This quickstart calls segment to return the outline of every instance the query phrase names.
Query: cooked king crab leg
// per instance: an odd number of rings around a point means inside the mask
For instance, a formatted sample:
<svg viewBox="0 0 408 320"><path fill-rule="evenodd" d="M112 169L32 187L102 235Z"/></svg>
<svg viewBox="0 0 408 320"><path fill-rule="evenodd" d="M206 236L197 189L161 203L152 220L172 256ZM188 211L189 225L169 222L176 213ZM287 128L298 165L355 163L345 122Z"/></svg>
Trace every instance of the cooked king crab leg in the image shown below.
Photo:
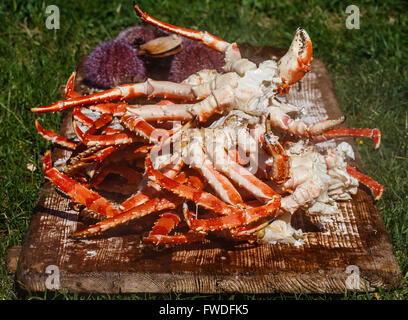
<svg viewBox="0 0 408 320"><path fill-rule="evenodd" d="M203 149L203 145L197 141L188 143L189 154L191 158L189 162L190 167L196 169L207 181L221 199L225 202L232 204L238 204L243 202L241 197L239 193L229 180L222 174L217 171L214 167L212 163Z"/></svg>
<svg viewBox="0 0 408 320"><path fill-rule="evenodd" d="M103 166L98 173L95 174L90 181L89 186L93 187L101 183L105 179L108 174L113 173L117 174L126 179L128 183L137 184L141 181L142 175L141 173L133 169L126 165L118 163L113 164L108 164Z"/></svg>
<svg viewBox="0 0 408 320"><path fill-rule="evenodd" d="M124 212L131 209L142 204L147 201L154 196L160 191L160 187L148 180L147 176L144 176L140 185L139 190L136 194L131 197L123 202L120 207ZM164 174L170 178L174 178L180 171L184 163L181 157L167 164L163 169Z"/></svg>
<svg viewBox="0 0 408 320"><path fill-rule="evenodd" d="M62 173L52 166L51 157L51 152L49 149L45 154L43 167L45 176L52 181L53 184L72 198L74 202L81 204L87 207L88 209L106 217L111 217L121 211L112 207L110 202L95 192L89 189Z"/></svg>
<svg viewBox="0 0 408 320"><path fill-rule="evenodd" d="M365 137L373 139L375 149L379 148L381 141L381 131L376 128L372 129L364 128L337 128L325 132L321 134L312 137L314 142L316 143L336 138L355 137Z"/></svg>
<svg viewBox="0 0 408 320"><path fill-rule="evenodd" d="M349 174L353 177L357 179L358 181L366 186L373 192L375 200L379 200L382 196L383 190L384 187L376 181L358 171L355 167L348 165L346 169Z"/></svg>
<svg viewBox="0 0 408 320"><path fill-rule="evenodd" d="M49 130L45 130L39 123L38 120L35 120L35 123L38 133L45 139L63 147L71 150L75 150L78 145L79 144L71 141L70 141L64 137L55 133L55 132Z"/></svg>
<svg viewBox="0 0 408 320"><path fill-rule="evenodd" d="M341 124L345 121L345 117L343 116L338 119L329 119L323 120L311 125L308 125L304 122L300 120L294 120L276 107L269 107L268 117L272 126L277 127L290 133L296 136L313 138L314 142L320 142L335 138L352 137L365 137L370 138L374 141L375 149L379 148L381 140L381 134L380 130L376 128L372 129L362 128L333 128L336 126Z"/></svg>
<svg viewBox="0 0 408 320"><path fill-rule="evenodd" d="M173 196L173 197L163 194L157 194L157 197L151 198L144 203L132 209L118 214L112 217L99 222L83 230L76 232L72 235L73 238L84 237L100 234L100 233L116 226L142 217L151 213L169 209L175 209L181 204L181 200L178 198Z"/></svg>
<svg viewBox="0 0 408 320"><path fill-rule="evenodd" d="M272 199L276 196L276 192L271 188L255 176L244 167L241 166L232 159L228 155L223 146L215 145L206 145L206 150L211 150L210 154L213 162L216 169L222 172L230 178L234 182L248 191L252 194L257 198L261 200L268 200Z"/></svg>
<svg viewBox="0 0 408 320"><path fill-rule="evenodd" d="M146 243L152 243L157 245L162 244L182 244L195 242L203 240L207 233L196 232L190 229L186 234L170 235L168 234L181 222L180 215L173 211L170 212L164 212L156 222L154 226L148 236L142 240ZM185 200L182 208L184 217L193 214L189 210ZM201 185L197 188L201 189L204 185Z"/></svg>
<svg viewBox="0 0 408 320"><path fill-rule="evenodd" d="M150 194L143 203L128 210L122 212L110 218L106 219L73 234L72 237L76 238L81 237L85 237L98 234L116 226L142 217L151 213L166 210L174 210L181 204L182 200L174 195L163 192L156 192L153 196ZM185 176L180 176L175 178L176 183L181 183L185 181Z"/></svg>
<svg viewBox="0 0 408 320"><path fill-rule="evenodd" d="M61 111L78 106L95 105L104 102L108 102L118 100L123 100L141 97L146 97L150 98L157 97L162 97L166 99L188 100L193 101L197 99L191 89L192 86L185 84L181 84L165 81L157 81L149 79L142 83L128 84L122 85L115 88L85 96L82 96L68 100L61 100L49 106L33 108L31 108L31 112L38 113L54 112Z"/></svg>
<svg viewBox="0 0 408 320"><path fill-rule="evenodd" d="M217 214L222 215L222 217L211 219L193 219L189 214L187 218L188 223L193 230L200 232L228 229L248 225L263 218L280 214L277 209L280 207L280 195L276 194L266 205L254 208L248 208L237 206L230 206L211 194L186 185L181 184L176 181L165 176L159 171L154 169L149 156L146 159L146 173L150 179L164 188L179 196L192 201L197 205L210 210Z"/></svg>
<svg viewBox="0 0 408 320"><path fill-rule="evenodd" d="M223 40L218 38L211 34L205 31L203 32L179 27L162 22L154 18L141 10L138 5L134 4L134 8L141 19L146 23L148 23L166 31L170 32L198 41L207 46L217 51L221 52L225 52L231 44ZM240 58L239 49L238 51L239 56Z"/></svg>

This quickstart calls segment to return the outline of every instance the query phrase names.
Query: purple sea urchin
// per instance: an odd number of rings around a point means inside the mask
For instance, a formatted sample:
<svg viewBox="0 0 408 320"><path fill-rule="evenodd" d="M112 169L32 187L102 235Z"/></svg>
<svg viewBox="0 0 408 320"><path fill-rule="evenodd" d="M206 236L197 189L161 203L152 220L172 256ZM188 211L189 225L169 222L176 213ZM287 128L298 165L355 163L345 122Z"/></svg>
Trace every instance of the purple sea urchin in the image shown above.
<svg viewBox="0 0 408 320"><path fill-rule="evenodd" d="M154 28L148 25L139 25L137 26L129 27L123 30L117 35L116 40L121 40L125 41L130 44L136 46L138 46L147 42L154 39L156 37L155 33Z"/></svg>
<svg viewBox="0 0 408 320"><path fill-rule="evenodd" d="M222 67L225 63L223 54L214 50L195 41L185 38L184 37L183 42L184 49L182 51L175 55L171 63L169 81L177 82L179 83L191 75L203 69L216 69L218 72L222 72Z"/></svg>
<svg viewBox="0 0 408 320"><path fill-rule="evenodd" d="M111 40L97 46L89 56L85 64L86 78L87 82L92 86L106 89L111 88L124 83L141 82L146 79L146 69L144 64L137 54L137 49L125 41L121 40Z"/></svg>

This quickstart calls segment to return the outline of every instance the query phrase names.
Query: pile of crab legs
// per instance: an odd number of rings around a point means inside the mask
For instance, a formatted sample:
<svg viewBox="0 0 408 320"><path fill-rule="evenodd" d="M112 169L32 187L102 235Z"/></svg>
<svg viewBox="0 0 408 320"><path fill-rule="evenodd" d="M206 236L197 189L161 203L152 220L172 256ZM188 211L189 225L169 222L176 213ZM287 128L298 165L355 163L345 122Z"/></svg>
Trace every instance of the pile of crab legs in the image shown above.
<svg viewBox="0 0 408 320"><path fill-rule="evenodd" d="M319 195L319 187L309 180L304 183L297 182L297 177L291 176L291 161L278 137L272 132L275 127L295 138L318 142L336 138L356 136L374 139L375 148L379 147L381 135L379 129L360 129L334 128L344 121L344 117L334 120L329 119L310 125L293 119L284 112L278 96L287 95L290 87L309 72L312 59L312 43L306 31L298 29L287 53L278 61L267 61L259 65L241 57L238 46L224 41L208 33L177 27L157 20L144 12L136 5L135 10L143 21L173 33L198 41L225 55L224 73L219 74L213 70L204 70L189 77L180 84L149 79L143 83L125 84L112 89L84 96L74 91L75 72L69 77L65 90L65 99L48 106L30 109L34 113L56 112L73 108L73 126L77 142L42 128L36 119L37 131L46 139L66 149L74 151L62 172L52 165L51 151L45 152L43 168L45 175L56 187L67 194L75 204L81 205L98 217L100 221L71 235L77 238L98 235L115 226L155 213L159 216L143 242L157 244L178 244L202 241L209 233L239 241L255 241L257 232L282 213L293 213ZM376 200L382 195L383 186L348 165L346 172L373 191ZM253 174L245 165L241 155L247 155L254 148L258 148L259 170ZM97 188L129 195L120 205L116 205L96 192ZM160 100L157 104L130 105L125 101L141 97ZM226 142L229 130L238 127L239 133L233 149ZM179 148L166 156L157 156L177 140ZM182 223L188 227L185 233L170 234ZM110 184L103 183L106 177L113 174L120 178ZM202 211L201 217L189 209L192 203ZM229 159L220 166L215 159Z"/></svg>

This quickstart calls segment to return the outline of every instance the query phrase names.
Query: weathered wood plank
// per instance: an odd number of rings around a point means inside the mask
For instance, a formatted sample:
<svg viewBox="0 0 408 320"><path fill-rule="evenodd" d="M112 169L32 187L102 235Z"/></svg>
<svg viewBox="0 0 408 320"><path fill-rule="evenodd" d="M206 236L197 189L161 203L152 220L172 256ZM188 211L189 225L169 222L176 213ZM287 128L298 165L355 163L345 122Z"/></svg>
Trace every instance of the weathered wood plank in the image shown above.
<svg viewBox="0 0 408 320"><path fill-rule="evenodd" d="M132 225L113 232L109 235L87 240L74 240L69 237L80 225L77 212L70 206L70 200L60 193L48 182L44 182L24 245L18 267L17 277L32 291L42 291L46 289L47 267L53 265L58 267L60 274L60 287L75 292L99 292L103 293L136 292L187 292L208 293L231 292L260 293L290 292L325 293L342 293L351 283L351 270L359 272L356 290L374 290L378 287L390 288L402 277L388 236L369 190L361 187L352 201L341 203L341 215L326 217L308 217L299 212L293 216L293 223L306 232L304 246L296 246L289 244L263 245L235 244L221 240L158 250L141 244L141 235L132 229ZM341 115L327 71L321 61L314 59L311 73L305 77L300 88L293 87L289 101L305 108L306 121L313 122L329 117L335 118ZM244 53L257 63L273 55L281 55L284 50L265 47L259 48L248 46L242 46ZM69 115L64 118L61 129L64 134L72 134ZM55 149L54 160L68 157L68 152ZM153 221L147 217L143 222L147 225ZM318 225L324 226L324 231L319 230Z"/></svg>

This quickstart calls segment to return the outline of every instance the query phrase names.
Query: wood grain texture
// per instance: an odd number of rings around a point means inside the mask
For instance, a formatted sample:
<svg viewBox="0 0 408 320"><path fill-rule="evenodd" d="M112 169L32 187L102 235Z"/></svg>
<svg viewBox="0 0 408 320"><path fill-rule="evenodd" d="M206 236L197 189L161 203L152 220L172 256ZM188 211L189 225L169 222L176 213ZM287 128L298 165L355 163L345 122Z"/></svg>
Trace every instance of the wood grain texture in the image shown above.
<svg viewBox="0 0 408 320"><path fill-rule="evenodd" d="M72 207L69 199L47 181L42 184L38 203L25 239L16 275L31 291L45 291L46 271L48 265L58 266L60 273L60 287L75 292L121 293L134 292L157 292L216 293L227 292L260 293L291 292L322 293L341 293L350 288L350 266L356 266L360 274L357 291L374 290L379 287L390 288L400 280L401 274L390 241L372 197L366 188L361 187L352 201L340 203L341 214L334 216L307 216L298 211L293 217L292 223L305 232L304 245L281 244L269 245L233 244L225 240L206 241L202 243L159 249L141 243L141 234L136 232L135 223L118 229L107 235L85 240L74 240L69 237L81 224L78 220L78 214ZM341 115L327 71L321 61L315 59L312 64L312 71L303 79L301 88L294 86L290 94L290 102L303 107L307 122L314 122L328 117L336 118ZM285 50L268 47L259 48L244 44L241 51L256 63L282 54ZM62 119L61 132L66 135L72 135L71 120L69 114ZM67 151L55 149L53 155L54 160L65 159L69 155ZM147 218L142 223L148 226L154 220Z"/></svg>

